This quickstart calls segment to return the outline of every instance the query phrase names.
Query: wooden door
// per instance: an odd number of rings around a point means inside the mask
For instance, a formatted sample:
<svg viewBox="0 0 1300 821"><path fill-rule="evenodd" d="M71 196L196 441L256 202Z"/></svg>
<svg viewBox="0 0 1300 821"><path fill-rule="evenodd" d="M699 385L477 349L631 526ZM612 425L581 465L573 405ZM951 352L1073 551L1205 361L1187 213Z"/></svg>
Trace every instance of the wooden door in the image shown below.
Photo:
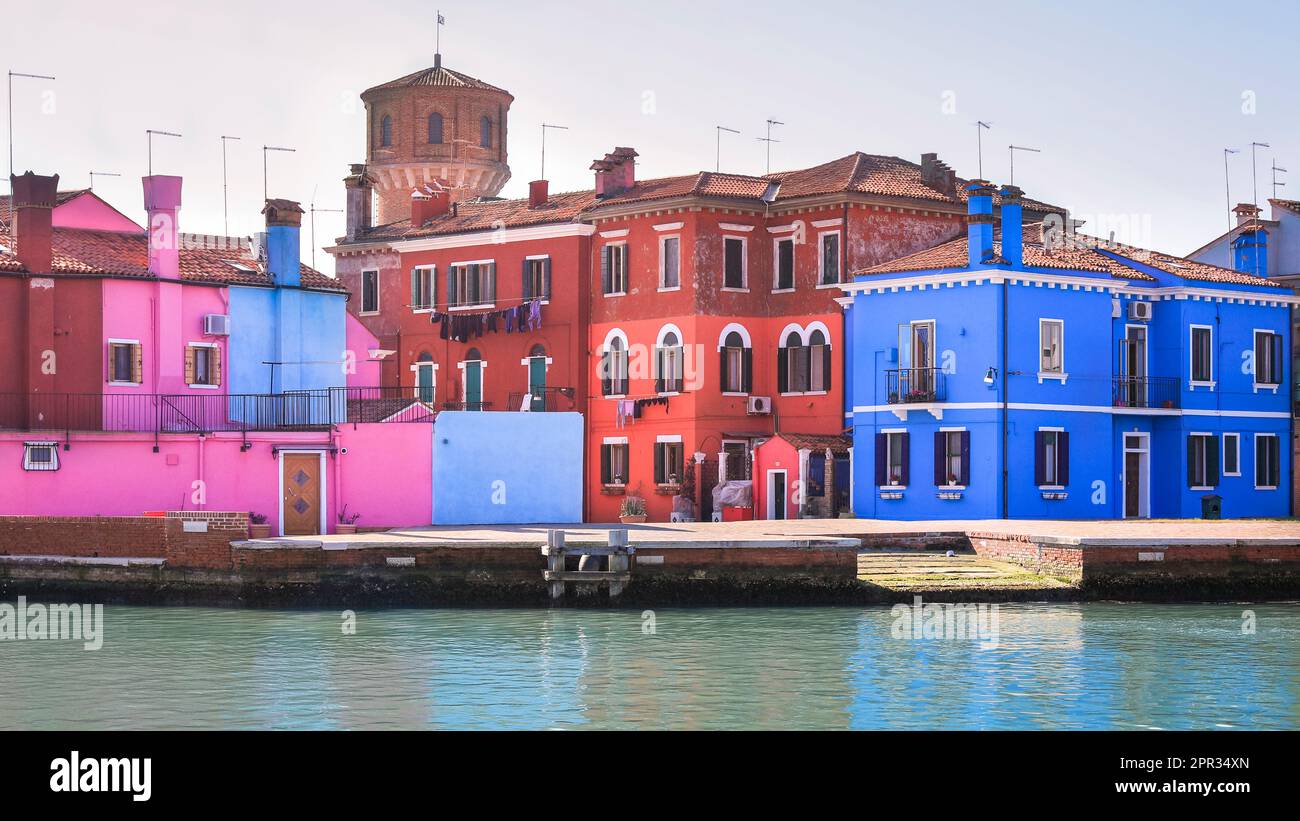
<svg viewBox="0 0 1300 821"><path fill-rule="evenodd" d="M1140 516L1141 491L1141 454L1134 451L1126 451L1124 477L1125 483L1124 514L1125 518L1136 518Z"/></svg>
<svg viewBox="0 0 1300 821"><path fill-rule="evenodd" d="M296 454L287 452L283 457L283 495L281 511L284 535L317 535L321 533L321 486L320 455L315 453Z"/></svg>

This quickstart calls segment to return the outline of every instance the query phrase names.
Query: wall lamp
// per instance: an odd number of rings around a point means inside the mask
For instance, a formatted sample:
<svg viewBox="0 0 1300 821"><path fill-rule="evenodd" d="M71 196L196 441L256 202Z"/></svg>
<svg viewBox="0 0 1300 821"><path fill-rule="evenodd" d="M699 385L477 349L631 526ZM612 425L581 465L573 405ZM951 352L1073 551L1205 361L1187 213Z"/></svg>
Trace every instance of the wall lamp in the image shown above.
<svg viewBox="0 0 1300 821"><path fill-rule="evenodd" d="M986 385L993 385L997 376L997 368L990 366L986 371L983 380Z"/></svg>

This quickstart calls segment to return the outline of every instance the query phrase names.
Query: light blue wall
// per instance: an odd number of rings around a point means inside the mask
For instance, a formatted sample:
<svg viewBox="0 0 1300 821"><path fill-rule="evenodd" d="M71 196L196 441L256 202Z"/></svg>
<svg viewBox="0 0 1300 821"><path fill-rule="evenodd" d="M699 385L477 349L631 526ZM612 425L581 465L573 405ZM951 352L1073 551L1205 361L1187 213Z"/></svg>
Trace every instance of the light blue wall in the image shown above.
<svg viewBox="0 0 1300 821"><path fill-rule="evenodd" d="M345 350L346 299L344 294L291 288L231 287L230 292L231 335L229 342L230 360L230 392L244 394L319 389L345 385L346 380L340 364ZM273 383L269 361L293 363L276 367Z"/></svg>
<svg viewBox="0 0 1300 821"><path fill-rule="evenodd" d="M579 413L468 412L440 412L434 425L433 466L433 520L435 524L501 524L574 523L582 521L583 421Z"/></svg>

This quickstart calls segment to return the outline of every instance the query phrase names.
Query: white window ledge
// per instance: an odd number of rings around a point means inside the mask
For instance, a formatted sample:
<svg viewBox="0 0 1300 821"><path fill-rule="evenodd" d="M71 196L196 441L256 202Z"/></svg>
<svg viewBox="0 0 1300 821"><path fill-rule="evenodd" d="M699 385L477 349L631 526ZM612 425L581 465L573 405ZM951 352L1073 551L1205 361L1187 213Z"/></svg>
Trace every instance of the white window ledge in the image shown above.
<svg viewBox="0 0 1300 821"><path fill-rule="evenodd" d="M1196 381L1194 380L1189 382L1189 391L1193 391L1198 387L1203 387L1208 388L1210 392L1214 392L1217 385L1217 381Z"/></svg>
<svg viewBox="0 0 1300 821"><path fill-rule="evenodd" d="M213 384L187 384L187 387L192 389L211 390L217 390L222 386Z"/></svg>
<svg viewBox="0 0 1300 821"><path fill-rule="evenodd" d="M665 292L680 291L682 286L678 285L676 286L661 286L656 290L661 293Z"/></svg>
<svg viewBox="0 0 1300 821"><path fill-rule="evenodd" d="M141 387L143 383L141 382L117 381L110 381L108 384L115 387Z"/></svg>
<svg viewBox="0 0 1300 821"><path fill-rule="evenodd" d="M1262 389L1271 391L1275 395L1280 387L1278 384L1266 383L1255 383L1253 387L1254 392L1258 393Z"/></svg>
<svg viewBox="0 0 1300 821"><path fill-rule="evenodd" d="M742 287L738 288L734 287L723 286L720 290L723 292L742 293L749 293L750 289L747 287Z"/></svg>
<svg viewBox="0 0 1300 821"><path fill-rule="evenodd" d="M1049 372L1039 371L1037 377L1040 385L1046 380L1057 381L1062 384L1066 384L1069 374L1062 372Z"/></svg>
<svg viewBox="0 0 1300 821"><path fill-rule="evenodd" d="M775 294L786 293L791 293L796 291L797 288L791 287L789 288L776 288L772 289L771 293Z"/></svg>
<svg viewBox="0 0 1300 821"><path fill-rule="evenodd" d="M602 295L606 298L626 296L626 291L616 292L605 293Z"/></svg>
<svg viewBox="0 0 1300 821"><path fill-rule="evenodd" d="M462 305L452 306L448 308L449 312L467 311L474 310L479 310L495 308L495 302L491 303L482 303L470 305Z"/></svg>

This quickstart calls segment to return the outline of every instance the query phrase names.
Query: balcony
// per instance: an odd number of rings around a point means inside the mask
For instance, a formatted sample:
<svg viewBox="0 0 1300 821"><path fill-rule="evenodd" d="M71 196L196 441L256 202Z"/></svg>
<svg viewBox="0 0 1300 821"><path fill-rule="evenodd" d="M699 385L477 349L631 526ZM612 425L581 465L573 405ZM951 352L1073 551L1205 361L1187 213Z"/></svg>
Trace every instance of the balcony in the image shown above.
<svg viewBox="0 0 1300 821"><path fill-rule="evenodd" d="M1151 409L1175 409L1180 407L1180 381L1178 377L1114 376L1112 380L1112 406L1118 408Z"/></svg>
<svg viewBox="0 0 1300 821"><path fill-rule="evenodd" d="M572 411L576 409L575 397L576 393L575 388L565 387L534 388L531 392L511 392L506 409L515 411L524 410L535 412L545 412Z"/></svg>
<svg viewBox="0 0 1300 821"><path fill-rule="evenodd" d="M946 374L939 368L925 367L919 368L889 369L885 371L886 383L887 404L920 404L946 401Z"/></svg>

